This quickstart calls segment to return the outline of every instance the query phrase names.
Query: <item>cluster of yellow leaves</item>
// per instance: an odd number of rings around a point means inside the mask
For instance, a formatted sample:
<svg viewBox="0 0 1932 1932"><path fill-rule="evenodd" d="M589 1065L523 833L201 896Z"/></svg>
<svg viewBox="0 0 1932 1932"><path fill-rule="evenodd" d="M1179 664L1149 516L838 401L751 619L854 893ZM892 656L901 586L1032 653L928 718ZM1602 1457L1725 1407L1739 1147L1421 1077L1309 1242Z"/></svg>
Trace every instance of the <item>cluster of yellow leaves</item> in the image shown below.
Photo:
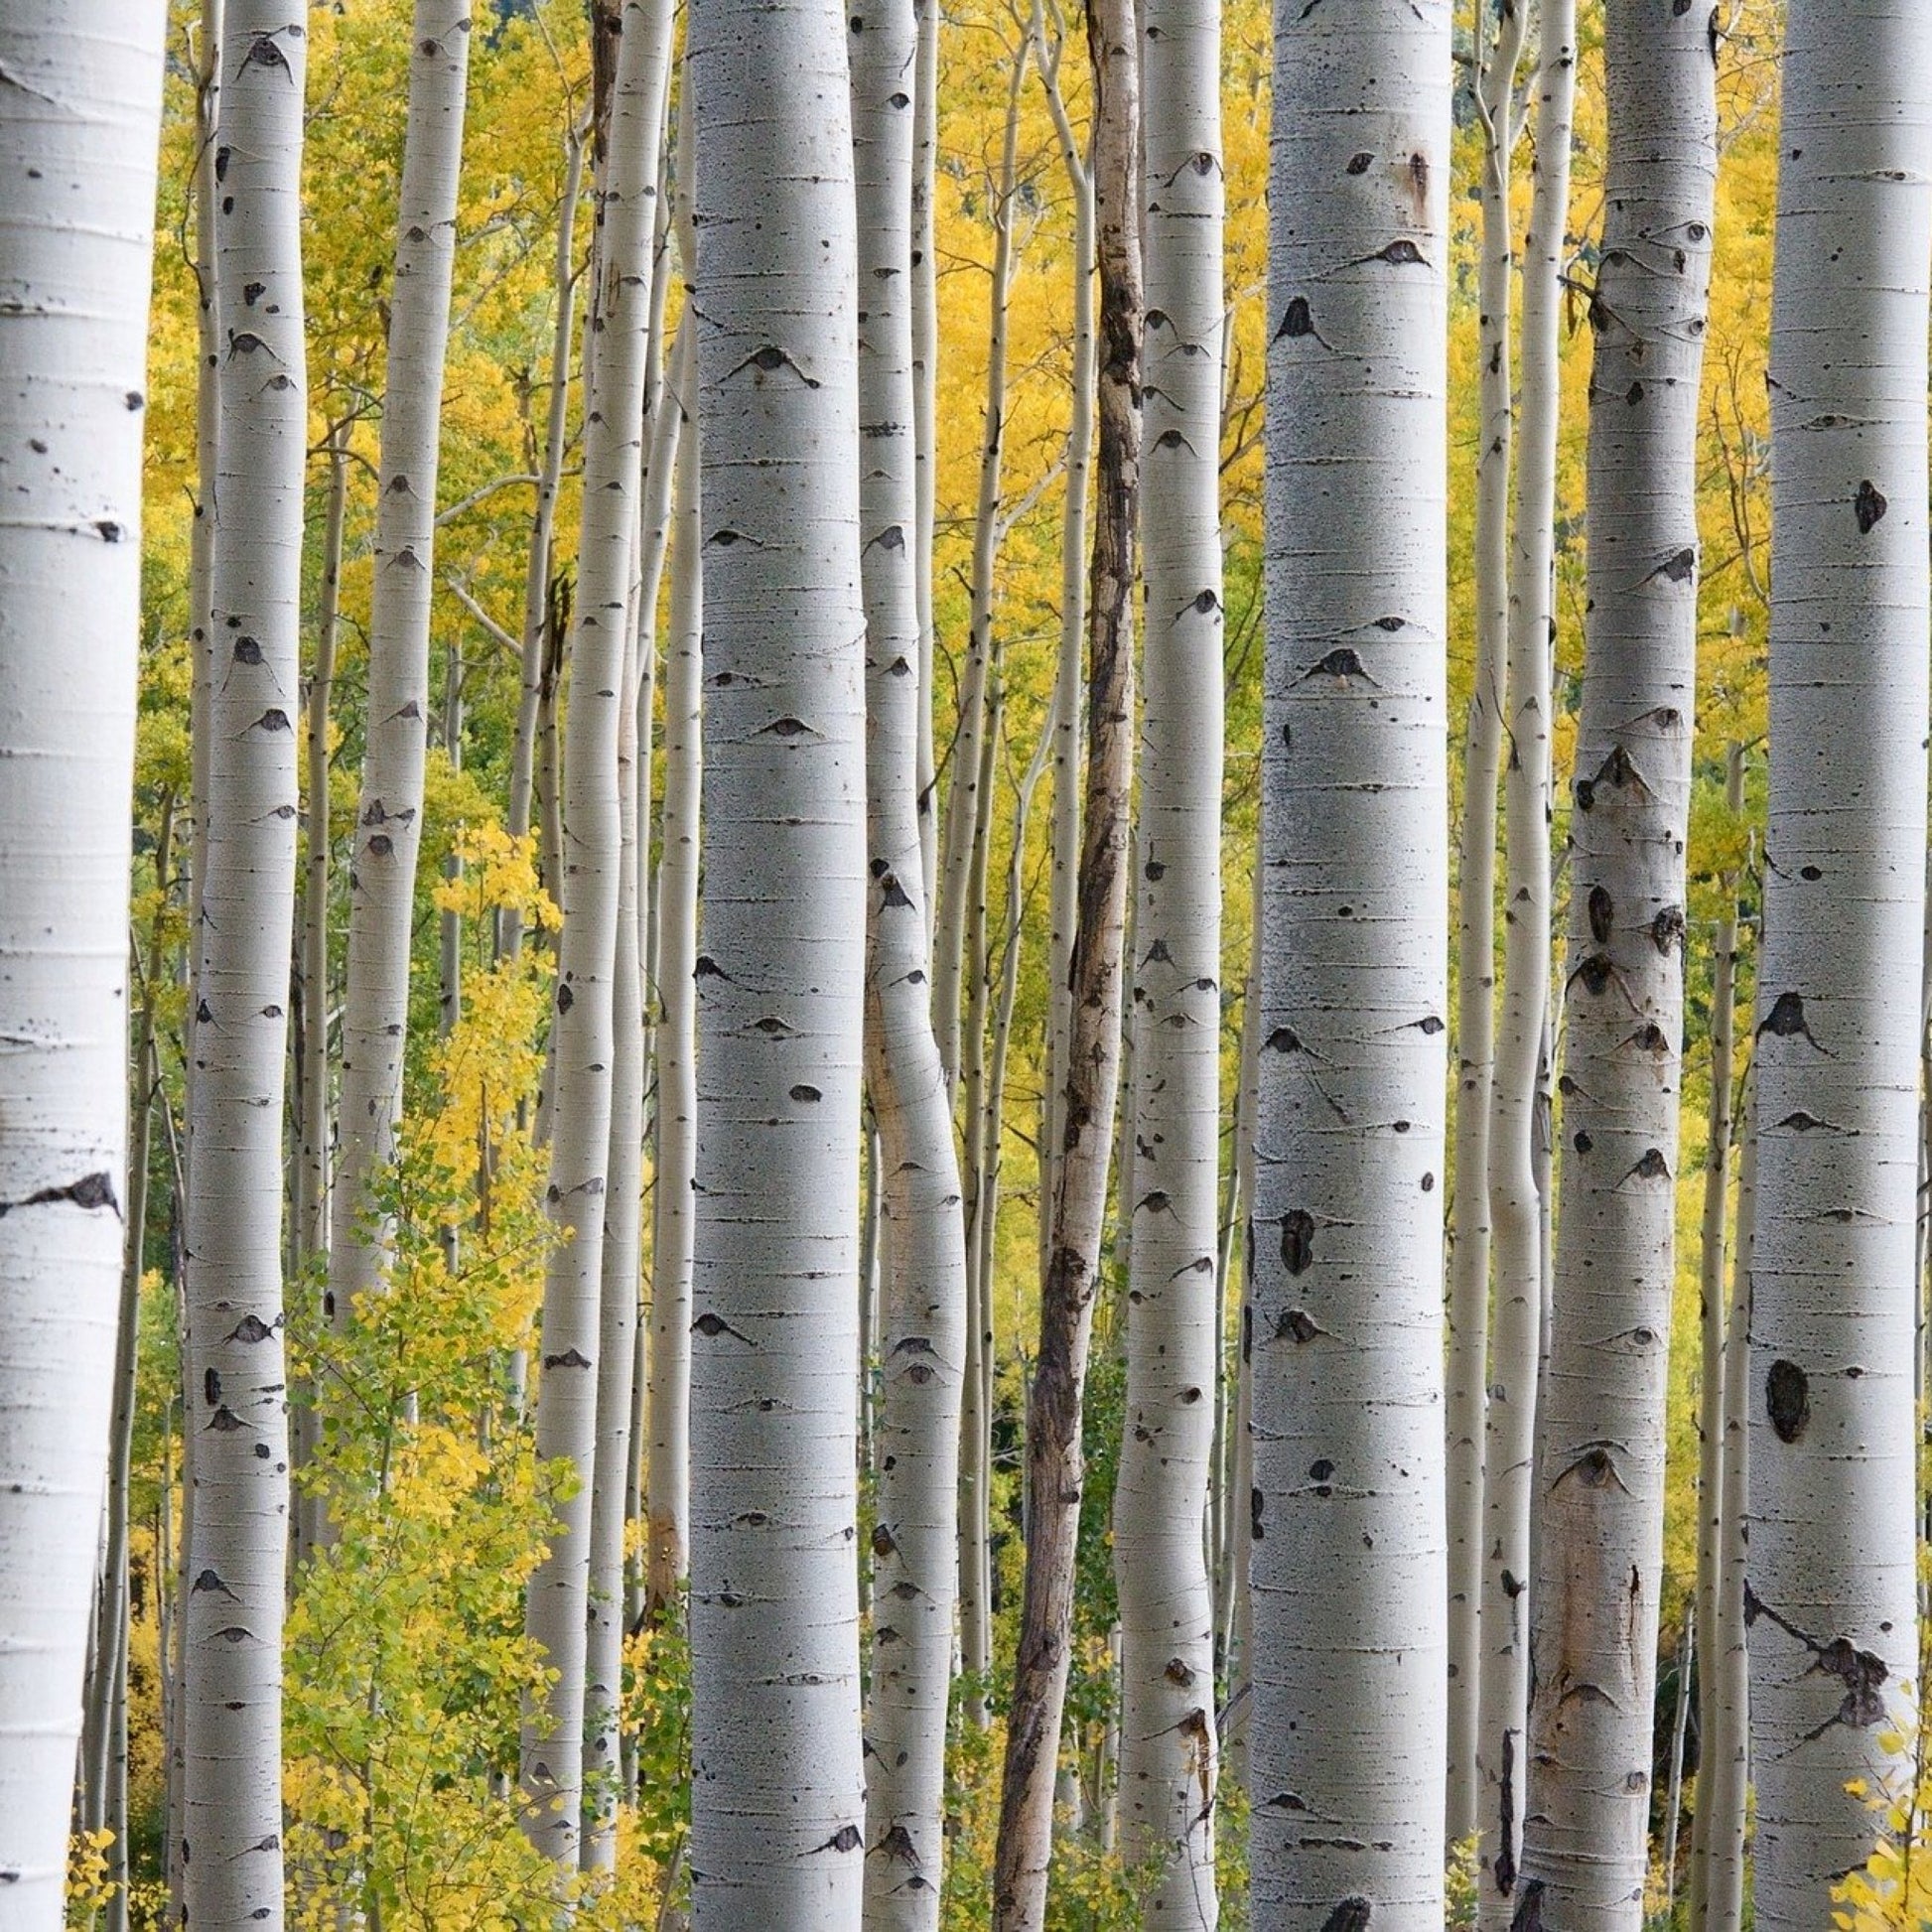
<svg viewBox="0 0 1932 1932"><path fill-rule="evenodd" d="M1868 1804L1878 1841L1864 1866L1846 1875L1833 1889L1833 1923L1844 1932L1915 1932L1932 1922L1932 1778L1929 1774L1922 1724L1881 1728L1875 1739L1879 1752L1899 1766L1899 1773L1875 1786L1865 1778L1849 1781L1846 1791ZM1913 1687L1901 1685L1901 1696L1910 1701Z"/></svg>

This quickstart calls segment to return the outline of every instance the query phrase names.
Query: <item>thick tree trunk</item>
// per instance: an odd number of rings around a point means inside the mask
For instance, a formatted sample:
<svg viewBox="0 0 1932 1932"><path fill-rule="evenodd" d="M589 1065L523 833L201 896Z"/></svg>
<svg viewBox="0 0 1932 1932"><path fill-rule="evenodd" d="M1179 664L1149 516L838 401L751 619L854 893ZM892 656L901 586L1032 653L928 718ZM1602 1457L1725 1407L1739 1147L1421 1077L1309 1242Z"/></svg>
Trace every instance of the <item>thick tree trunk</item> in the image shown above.
<svg viewBox="0 0 1932 1932"><path fill-rule="evenodd" d="M1774 555L1770 654L1771 755L1764 938L1756 1041L1758 1174L1752 1285L1750 1595L1751 1732L1756 1791L1755 1923L1764 1932L1824 1923L1829 1882L1867 1856L1872 1817L1847 1782L1885 1775L1879 1733L1902 1717L1902 1684L1916 1679L1914 1341L1918 993L1925 884L1927 650L1927 280L1932 241L1932 11L1887 0L1793 0L1788 16L1771 344Z"/></svg>
<svg viewBox="0 0 1932 1932"><path fill-rule="evenodd" d="M1099 449L1089 600L1089 698L1084 837L1079 874L1079 920L1069 967L1075 1014L1066 1085L1055 1107L1061 1135L1050 1201L1051 1237L1041 1290L1039 1346L1032 1385L1027 1446L1027 1565L1005 1758L993 1908L995 1932L1035 1932L1043 1924L1054 1786L1069 1656L1076 1551L1083 1485L1082 1414L1094 1296L1098 1287L1120 1054L1134 711L1133 597L1142 430L1140 348L1143 309L1139 180L1139 38L1132 0L1088 0L1086 27L1094 89L1094 174L1100 276Z"/></svg>
<svg viewBox="0 0 1932 1932"><path fill-rule="evenodd" d="M698 1121L692 1390L693 1924L701 1932L801 1925L842 1932L861 1923L865 1863L853 1395L866 881L857 252L844 9L810 0L779 15L751 0L695 0L686 69L697 100L698 338L703 486L707 711L703 821L705 952L698 958Z"/></svg>
<svg viewBox="0 0 1932 1932"><path fill-rule="evenodd" d="M357 1299L378 1289L392 1237L388 1215L377 1212L370 1194L395 1160L409 1010L410 954L430 708L430 634L442 387L447 344L472 22L469 0L416 0L410 43L409 92L388 344L371 589L365 757L349 871L349 908L341 1078L326 1311L338 1327L348 1322Z"/></svg>
<svg viewBox="0 0 1932 1932"><path fill-rule="evenodd" d="M1535 1483L1542 1528L1532 1599L1537 1637L1531 1739L1536 1789L1524 1846L1522 1892L1575 1932L1635 1932L1643 1921L1663 1549L1669 1348L1676 1275L1675 1214L1684 989L1685 886L1697 657L1697 442L1717 165L1715 56L1708 20L1671 12L1672 0L1611 0L1604 31L1609 119L1604 240L1592 306L1587 648L1570 837L1572 911L1566 991L1563 1192L1543 1440L1549 1458Z"/></svg>
<svg viewBox="0 0 1932 1932"><path fill-rule="evenodd" d="M1510 549L1508 666L1504 719L1509 748L1505 778L1507 856L1502 1018L1492 1075L1488 1173L1495 1274L1485 1421L1483 1565L1476 1761L1480 1775L1478 1923L1488 1932L1501 1932L1514 1915L1530 1770L1527 1745L1536 1414L1544 1322L1543 1192L1538 1170L1538 1085L1548 1015L1551 939L1550 808L1554 520L1559 395L1559 341L1575 72L1575 0L1548 0L1541 15L1534 190L1524 268L1521 389L1514 527Z"/></svg>
<svg viewBox="0 0 1932 1932"><path fill-rule="evenodd" d="M1154 1925L1210 1929L1218 1922L1214 1857L1217 1773L1213 1597L1204 1535L1218 1379L1222 622L1219 480L1223 298L1218 0L1147 0L1144 34L1146 286L1145 688L1134 944L1133 1182L1122 1203L1134 1229L1128 1280L1126 1412L1113 1522L1121 1638L1120 1804L1129 1865L1160 1864L1144 1907Z"/></svg>
<svg viewBox="0 0 1932 1932"><path fill-rule="evenodd" d="M222 1929L283 1923L280 1782L281 1642L289 1498L282 1223L288 983L299 794L296 727L307 416L299 193L307 40L303 21L272 0L231 0L224 23L215 267L222 327L219 457L209 625L214 655L209 706L207 864L199 935L187 1259L191 1311L188 1356L194 1508L186 1605L184 1913L195 1926Z"/></svg>
<svg viewBox="0 0 1932 1932"><path fill-rule="evenodd" d="M1528 8L1503 0L1492 41L1488 22L1492 0L1477 0L1474 41L1480 62L1473 84L1482 138L1478 375L1481 435L1477 464L1473 557L1476 612L1475 659L1465 734L1457 898L1456 1099L1447 1379L1449 1534L1449 1841L1459 1844L1477 1829L1479 1781L1476 1762L1482 1564L1483 1456L1490 1250L1488 1158L1494 1049L1496 831L1509 638L1508 519L1513 432L1512 332L1514 241L1511 187L1518 122L1514 89Z"/></svg>
<svg viewBox="0 0 1932 1932"><path fill-rule="evenodd" d="M600 186L597 288L591 313L598 344L586 407L585 478L566 750L561 933L552 1050L551 1213L565 1236L553 1250L544 1285L536 1440L539 1457L564 1460L576 1476L576 1493L553 1504L558 1521L529 1588L525 1630L544 1649L554 1677L526 1710L520 1753L526 1832L561 1864L577 1864L582 1787L593 1489L597 1481L598 1364L602 1348L602 1266L613 1105L614 988L622 833L618 746L631 699L624 680L633 549L637 528L651 282L652 215L671 44L670 0L623 0L608 164Z"/></svg>
<svg viewBox="0 0 1932 1932"><path fill-rule="evenodd" d="M1271 185L1267 650L1263 751L1264 926L1253 1313L1251 1914L1271 1928L1441 1926L1447 1726L1442 1195L1447 1065L1446 361L1451 9L1446 0L1379 0L1343 11L1278 0Z"/></svg>
<svg viewBox="0 0 1932 1932"><path fill-rule="evenodd" d="M868 292L859 320L860 508L866 642L869 892L865 1068L877 1124L872 1187L883 1212L877 1481L868 1745L866 1926L881 1932L934 1932L941 1898L946 1728L952 1658L967 1260L949 1093L935 1038L926 970L927 932L918 815L919 614L914 546L918 528L912 312L912 178L915 124L904 76L916 64L918 29L911 0L853 0L850 58L860 286Z"/></svg>

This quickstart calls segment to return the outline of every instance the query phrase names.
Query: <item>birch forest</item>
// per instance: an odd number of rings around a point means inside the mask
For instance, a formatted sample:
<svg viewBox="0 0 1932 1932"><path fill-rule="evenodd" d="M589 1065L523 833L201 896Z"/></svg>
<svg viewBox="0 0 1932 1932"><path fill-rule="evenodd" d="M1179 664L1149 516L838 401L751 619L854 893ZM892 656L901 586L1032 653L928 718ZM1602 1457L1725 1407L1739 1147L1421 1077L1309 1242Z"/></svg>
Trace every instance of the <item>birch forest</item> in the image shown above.
<svg viewBox="0 0 1932 1932"><path fill-rule="evenodd" d="M1932 857L1927 834L1931 641L1932 0L0 0L0 1932L1853 1932L1932 1927Z"/></svg>

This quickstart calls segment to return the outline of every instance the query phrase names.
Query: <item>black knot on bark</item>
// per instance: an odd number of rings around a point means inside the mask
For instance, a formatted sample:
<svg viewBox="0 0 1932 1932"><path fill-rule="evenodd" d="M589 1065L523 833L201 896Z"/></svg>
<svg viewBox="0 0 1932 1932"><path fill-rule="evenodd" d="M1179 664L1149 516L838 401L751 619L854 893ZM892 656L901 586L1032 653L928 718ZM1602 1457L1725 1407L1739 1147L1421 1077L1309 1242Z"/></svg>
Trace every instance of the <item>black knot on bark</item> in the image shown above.
<svg viewBox="0 0 1932 1932"><path fill-rule="evenodd" d="M1788 1445L1797 1443L1802 1437L1810 1419L1807 1375L1797 1364L1785 1359L1773 1361L1766 1378L1767 1414L1774 1432L1781 1441Z"/></svg>

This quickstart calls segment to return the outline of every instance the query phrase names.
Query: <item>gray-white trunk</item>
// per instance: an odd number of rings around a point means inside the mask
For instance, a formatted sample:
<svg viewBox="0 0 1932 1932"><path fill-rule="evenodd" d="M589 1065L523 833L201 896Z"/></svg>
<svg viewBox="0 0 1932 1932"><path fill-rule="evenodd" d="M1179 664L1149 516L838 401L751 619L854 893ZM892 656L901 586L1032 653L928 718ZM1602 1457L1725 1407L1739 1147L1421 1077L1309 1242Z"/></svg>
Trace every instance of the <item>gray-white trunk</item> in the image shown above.
<svg viewBox="0 0 1932 1932"><path fill-rule="evenodd" d="M1792 0L1788 13L1771 336L1773 569L1770 649L1770 801L1756 1050L1757 1211L1752 1272L1749 1575L1752 1759L1756 1784L1755 1924L1764 1932L1823 1924L1832 1877L1865 1861L1872 1816L1847 1782L1884 1776L1880 1731L1901 1718L1903 1684L1918 1677L1915 1572L1914 1262L1918 1003L1925 883L1927 653L1927 283L1932 244L1932 10L1881 0Z"/></svg>
<svg viewBox="0 0 1932 1932"><path fill-rule="evenodd" d="M1262 779L1264 889L1253 1312L1251 1914L1278 1929L1375 1924L1415 1932L1442 1925L1447 1725L1442 1196L1447 1067L1446 371L1451 10L1447 0L1382 0L1344 10L1278 0L1276 16L1268 393L1267 634Z"/></svg>

